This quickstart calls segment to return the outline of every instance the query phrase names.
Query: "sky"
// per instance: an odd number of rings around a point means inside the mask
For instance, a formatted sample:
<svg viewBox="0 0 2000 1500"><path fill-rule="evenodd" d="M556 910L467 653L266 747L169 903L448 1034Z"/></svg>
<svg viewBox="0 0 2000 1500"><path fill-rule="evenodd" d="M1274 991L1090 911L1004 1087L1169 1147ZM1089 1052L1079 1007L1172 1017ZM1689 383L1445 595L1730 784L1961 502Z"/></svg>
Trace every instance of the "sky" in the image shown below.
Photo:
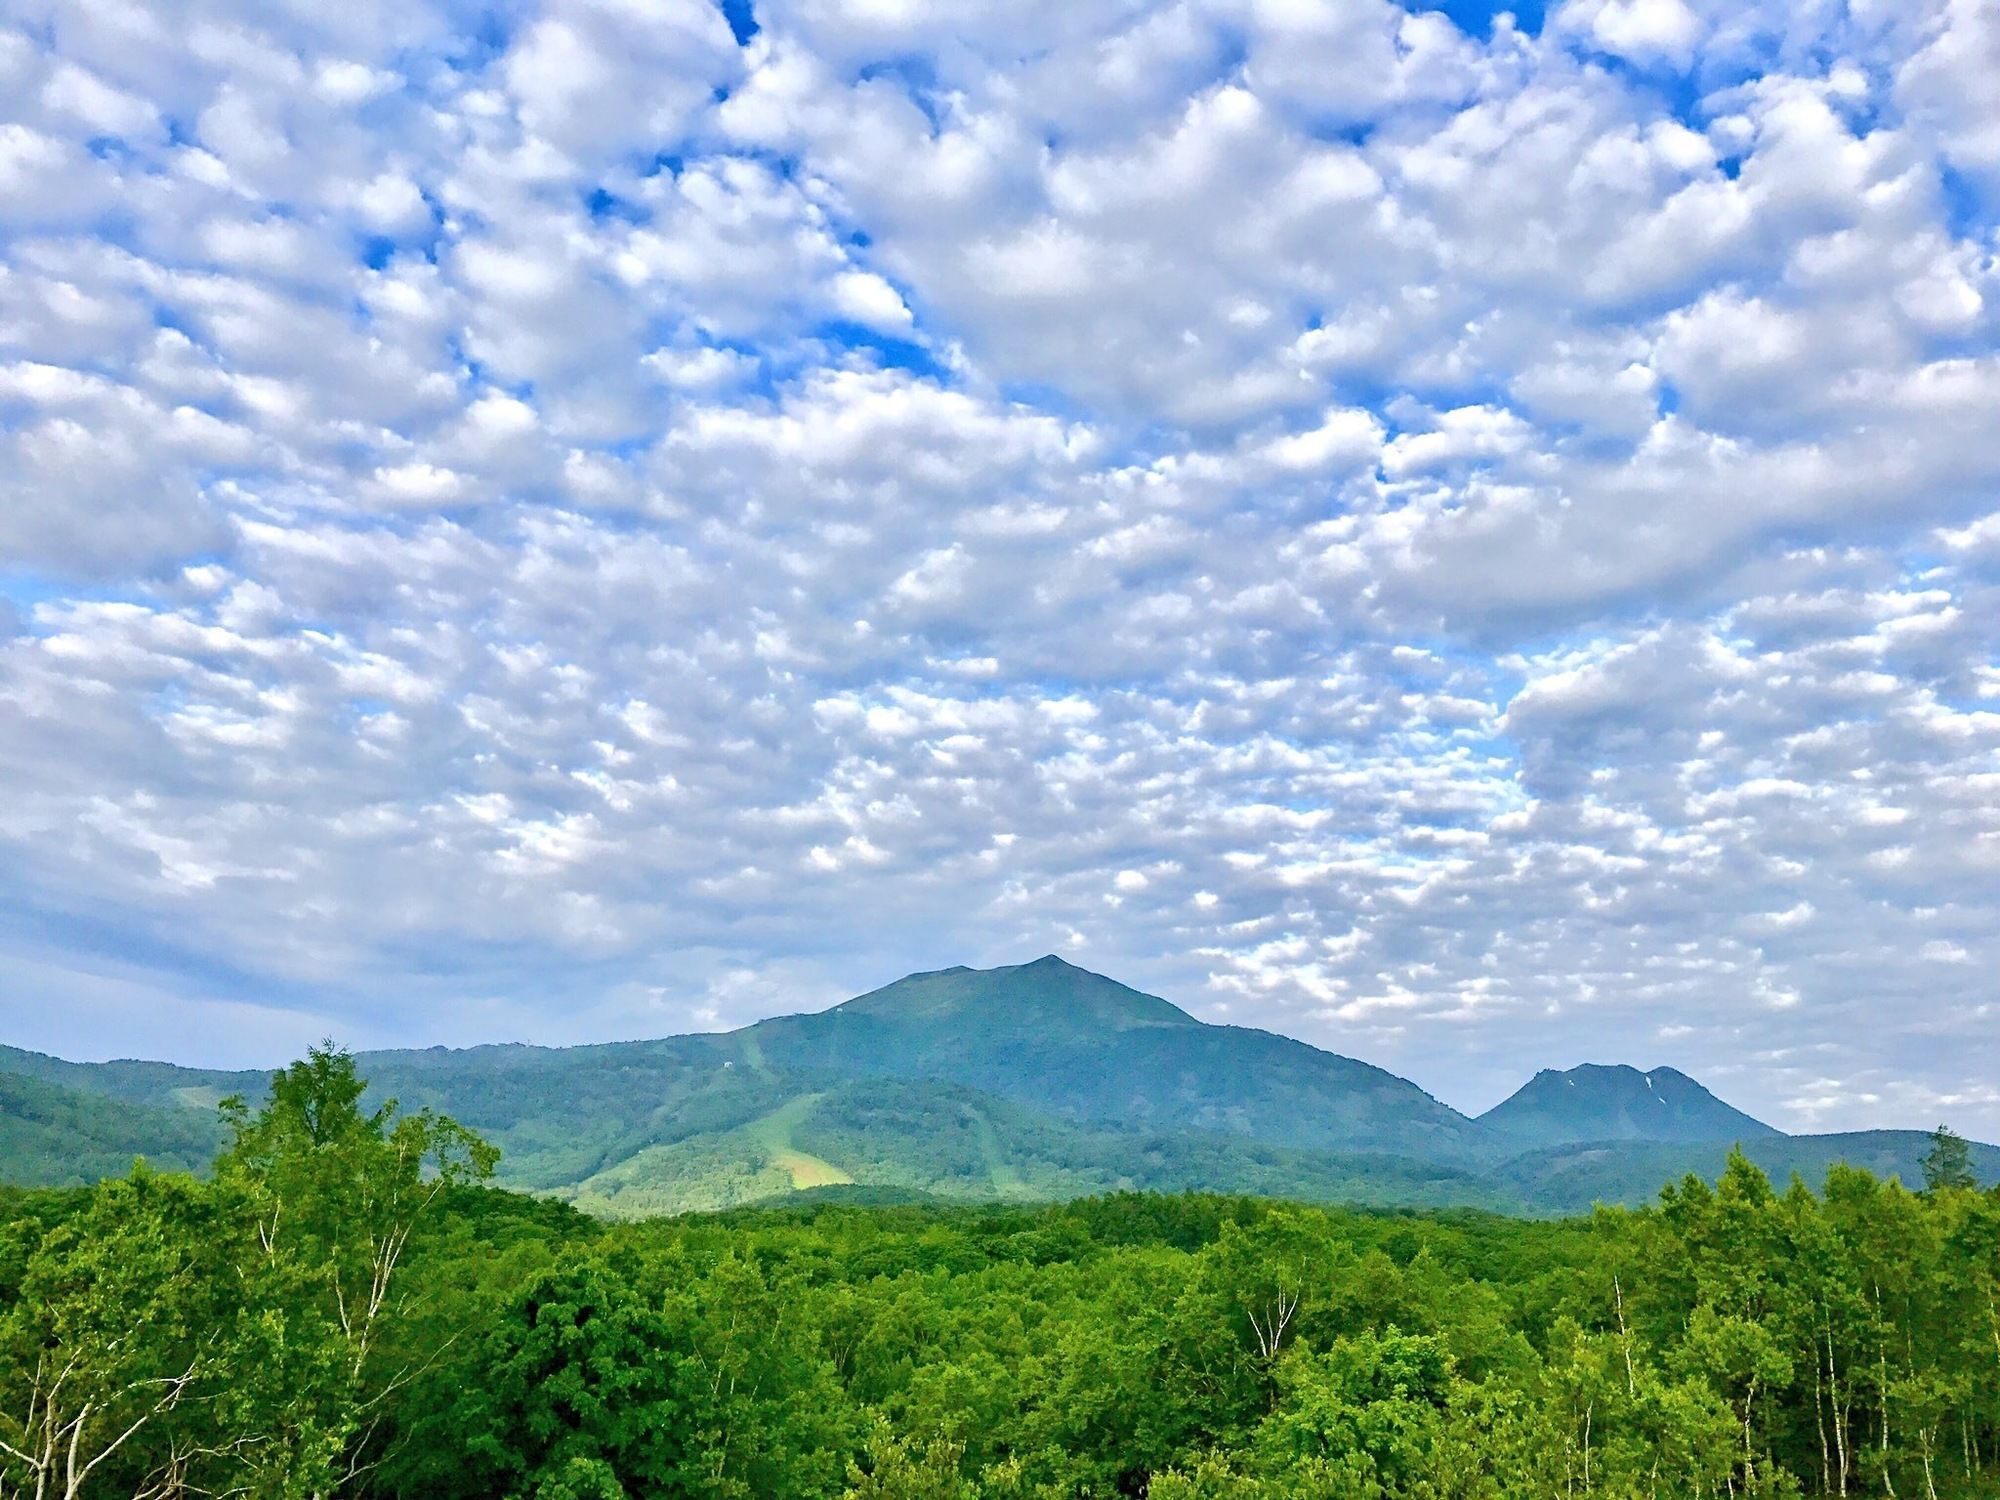
<svg viewBox="0 0 2000 1500"><path fill-rule="evenodd" d="M1565 0L1512 13L1345 0L527 0L483 7L366 0L9 0L0 10L0 1040L68 1055L271 1066L326 1034L356 1046L588 1041L714 1029L829 1004L913 970L1061 955L1219 1020L1274 1029L1397 1070L1461 1109L1486 1108L1544 1065L1673 1064L1785 1129L1933 1125L2000 1140L2000 19L1991 0Z"/></svg>

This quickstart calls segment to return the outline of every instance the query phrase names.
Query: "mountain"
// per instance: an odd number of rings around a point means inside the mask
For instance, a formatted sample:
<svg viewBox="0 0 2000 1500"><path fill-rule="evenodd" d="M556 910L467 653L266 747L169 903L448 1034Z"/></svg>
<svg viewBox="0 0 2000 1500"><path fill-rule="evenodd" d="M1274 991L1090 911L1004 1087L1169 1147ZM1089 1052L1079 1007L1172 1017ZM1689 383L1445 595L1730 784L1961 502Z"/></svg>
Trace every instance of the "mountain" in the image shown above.
<svg viewBox="0 0 2000 1500"><path fill-rule="evenodd" d="M222 1145L223 1131L213 1112L137 1104L14 1073L0 1074L0 1180L40 1186L80 1185L128 1171L135 1156L144 1155L164 1171L204 1170Z"/></svg>
<svg viewBox="0 0 2000 1500"><path fill-rule="evenodd" d="M1206 1024L1164 1000L1049 956L1021 966L918 973L819 1013L774 1018L734 1032L565 1048L513 1044L361 1053L371 1098L446 1111L502 1148L499 1182L620 1217L726 1207L788 1193L893 1193L967 1200L1033 1200L1132 1188L1217 1190L1371 1204L1568 1212L1604 1201L1644 1201L1688 1170L1714 1175L1735 1139L1781 1178L1796 1168L1814 1182L1835 1159L1918 1180L1928 1137L1912 1131L1790 1138L1733 1109L1672 1069L1586 1068L1544 1073L1475 1122L1388 1071L1264 1031ZM167 1167L199 1165L221 1137L213 1106L228 1093L258 1099L269 1076L130 1060L86 1065L0 1046L0 1181L35 1184L82 1181L123 1170L136 1153ZM1975 1147L1975 1169L2000 1179L2000 1150Z"/></svg>
<svg viewBox="0 0 2000 1500"><path fill-rule="evenodd" d="M1669 1067L1642 1072L1629 1066L1589 1064L1562 1071L1542 1070L1516 1093L1477 1119L1487 1139L1523 1150L1592 1142L1629 1141L1680 1142L1728 1142L1781 1135L1776 1129L1724 1103L1695 1080Z"/></svg>
<svg viewBox="0 0 2000 1500"><path fill-rule="evenodd" d="M1215 1132L1165 1133L1083 1127L981 1092L935 1081L876 1078L794 1097L744 1125L647 1148L586 1179L565 1196L587 1210L617 1217L728 1207L857 1183L958 1200L1031 1202L1131 1189L1228 1191L1379 1206L1473 1206L1504 1210L1518 1206L1511 1194L1470 1169L1386 1154L1308 1152Z"/></svg>
<svg viewBox="0 0 2000 1500"><path fill-rule="evenodd" d="M1587 1213L1596 1202L1638 1204L1653 1200L1663 1185L1692 1173L1711 1182L1721 1174L1734 1143L1781 1188L1795 1175L1814 1188L1822 1184L1830 1167L1840 1162L1917 1187L1924 1183L1922 1161L1934 1143L1930 1133L1907 1129L1792 1136L1775 1133L1731 1141L1691 1142L1634 1141L1564 1145L1528 1152L1498 1165L1493 1174L1500 1195L1548 1214ZM2000 1147L1971 1142L1972 1168L1983 1183L2000 1183Z"/></svg>
<svg viewBox="0 0 2000 1500"><path fill-rule="evenodd" d="M862 1079L927 1080L978 1090L1080 1124L1164 1131L1218 1131L1300 1149L1387 1152L1425 1158L1471 1158L1479 1148L1472 1122L1393 1073L1268 1032L1204 1024L1171 1004L1050 956L1028 964L988 970L954 969L914 975L820 1013L774 1018L735 1032L567 1048L510 1045L366 1053L360 1061L378 1096L445 1110L503 1145L517 1180L533 1188L572 1184L641 1147L743 1126L795 1096ZM258 1093L263 1075L189 1070L147 1061L79 1064L0 1047L0 1068L145 1104L210 1103L228 1092Z"/></svg>
<svg viewBox="0 0 2000 1500"><path fill-rule="evenodd" d="M269 1079L265 1071L228 1071L188 1068L164 1062L122 1060L100 1063L79 1063L0 1044L0 1074L27 1077L58 1086L136 1104L207 1109L232 1093L261 1091Z"/></svg>
<svg viewBox="0 0 2000 1500"><path fill-rule="evenodd" d="M1306 1150L1381 1151L1439 1159L1469 1158L1479 1149L1475 1130L1466 1118L1395 1074L1270 1032L1202 1023L1175 1006L1049 955L1030 964L982 971L961 968L915 975L822 1013L769 1020L738 1034L771 1065L837 1077L935 1078L1002 1096L1073 1121L1159 1130L1213 1130Z"/></svg>
<svg viewBox="0 0 2000 1500"><path fill-rule="evenodd" d="M789 1018L795 1020L867 1017L898 1023L950 1027L962 1031L1014 1038L1031 1031L1049 1039L1074 1043L1098 1040L1105 1035L1157 1027L1188 1029L1204 1024L1169 1002L1069 963L1052 954L1026 964L981 971L964 967L914 974L813 1016Z"/></svg>

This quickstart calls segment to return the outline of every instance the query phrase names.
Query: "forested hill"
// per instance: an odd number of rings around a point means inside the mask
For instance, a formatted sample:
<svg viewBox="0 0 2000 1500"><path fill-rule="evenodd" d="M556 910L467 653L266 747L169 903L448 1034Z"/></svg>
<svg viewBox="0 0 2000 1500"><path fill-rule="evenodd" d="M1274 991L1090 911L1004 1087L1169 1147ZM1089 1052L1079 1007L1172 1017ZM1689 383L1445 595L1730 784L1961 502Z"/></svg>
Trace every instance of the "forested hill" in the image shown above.
<svg viewBox="0 0 2000 1500"><path fill-rule="evenodd" d="M984 971L957 969L914 976L823 1013L770 1020L738 1034L769 1063L843 1078L881 1076L940 1079L1012 1099L1071 1120L1162 1130L1218 1130L1297 1149L1395 1152L1445 1161L1476 1155L1480 1145L1473 1123L1396 1074L1269 1032L1201 1023L1169 1003L1049 956L1029 964Z"/></svg>
<svg viewBox="0 0 2000 1500"><path fill-rule="evenodd" d="M1518 1143L1523 1149L1615 1140L1709 1142L1780 1136L1780 1131L1724 1103L1695 1080L1669 1067L1642 1072L1629 1066L1584 1065L1561 1072L1544 1069L1515 1094L1477 1119L1488 1136Z"/></svg>
<svg viewBox="0 0 2000 1500"><path fill-rule="evenodd" d="M1204 1023L1169 1003L1050 956L1015 967L916 974L823 1012L772 1019L734 1032L569 1048L505 1045L364 1053L373 1096L450 1114L503 1149L498 1181L622 1217L717 1208L848 1183L963 1200L1026 1201L1132 1188L1244 1191L1328 1201L1545 1212L1648 1199L1661 1181L1690 1170L1712 1175L1738 1139L1772 1175L1820 1177L1829 1161L1847 1159L1914 1182L1929 1138L1915 1131L1873 1132L1864 1137L1787 1137L1733 1109L1678 1072L1604 1068L1544 1075L1476 1122L1388 1071L1267 1032ZM137 1153L173 1166L204 1161L219 1133L214 1106L231 1092L259 1100L268 1077L134 1061L82 1065L0 1046L0 1153L0 1179L32 1184L87 1180L118 1171ZM2000 1179L2000 1151L1975 1147L1974 1168Z"/></svg>

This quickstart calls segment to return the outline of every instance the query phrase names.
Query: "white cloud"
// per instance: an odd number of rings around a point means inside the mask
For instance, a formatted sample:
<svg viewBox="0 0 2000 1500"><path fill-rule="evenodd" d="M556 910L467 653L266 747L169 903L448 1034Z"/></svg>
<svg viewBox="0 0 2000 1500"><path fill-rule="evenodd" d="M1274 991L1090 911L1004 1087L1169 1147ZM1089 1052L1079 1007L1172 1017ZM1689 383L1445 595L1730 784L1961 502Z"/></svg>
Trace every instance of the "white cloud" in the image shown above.
<svg viewBox="0 0 2000 1500"><path fill-rule="evenodd" d="M725 1023L836 998L908 968L1015 959L1057 947L1233 1022L1274 1025L1409 1071L1454 1102L1480 1104L1569 1047L1682 1065L1785 1124L1954 1123L2000 1136L1991 1014L2000 732L2000 348L1989 8L1939 0L1879 14L1707 0L1570 0L1536 36L1389 5L1127 0L932 7L770 0L745 48L710 4L533 3L473 47L453 13L426 5L272 14L206 0L170 26L146 9L39 1L0 49L0 910L0 962L75 1021L14 1039L87 1054L144 1010L280 1048L333 1029L363 1042L593 1037Z"/></svg>
<svg viewBox="0 0 2000 1500"><path fill-rule="evenodd" d="M499 68L528 132L555 145L582 166L601 155L615 153L653 154L674 149L710 98L713 88L734 76L736 50L719 9L696 0L643 4L622 0L558 0L527 22Z"/></svg>
<svg viewBox="0 0 2000 1500"><path fill-rule="evenodd" d="M1573 0L1562 9L1558 24L1583 30L1597 47L1613 55L1640 62L1668 62L1685 69L1704 31L1702 21L1683 0Z"/></svg>
<svg viewBox="0 0 2000 1500"><path fill-rule="evenodd" d="M889 333L898 333L912 326L913 320L900 295L880 276L863 272L843 272L833 280L834 305L842 315L863 326Z"/></svg>

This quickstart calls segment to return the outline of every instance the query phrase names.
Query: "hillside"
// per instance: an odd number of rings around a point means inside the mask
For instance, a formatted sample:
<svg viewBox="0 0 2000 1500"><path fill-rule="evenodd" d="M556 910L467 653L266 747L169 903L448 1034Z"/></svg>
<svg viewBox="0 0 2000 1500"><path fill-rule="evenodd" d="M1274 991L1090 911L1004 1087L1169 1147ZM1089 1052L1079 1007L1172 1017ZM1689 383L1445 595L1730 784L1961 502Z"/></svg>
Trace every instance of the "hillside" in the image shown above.
<svg viewBox="0 0 2000 1500"><path fill-rule="evenodd" d="M183 1107L163 1108L114 1099L19 1074L0 1073L0 1181L37 1186L77 1186L129 1171L136 1157L143 1156L157 1169L172 1171L202 1170L214 1158L224 1132L214 1112Z"/></svg>
<svg viewBox="0 0 2000 1500"><path fill-rule="evenodd" d="M1477 1118L1479 1127L1491 1139L1522 1150L1589 1142L1644 1141L1689 1143L1746 1140L1781 1135L1776 1129L1724 1103L1701 1084L1674 1069L1662 1067L1645 1072L1623 1065L1584 1065L1564 1071L1543 1070L1507 1100Z"/></svg>
<svg viewBox="0 0 2000 1500"><path fill-rule="evenodd" d="M1713 1176L1735 1139L1780 1180L1796 1169L1815 1182L1835 1159L1916 1181L1928 1137L1912 1131L1790 1138L1732 1108L1680 1072L1603 1066L1544 1073L1475 1122L1393 1073L1268 1032L1203 1023L1168 1002L1049 956L1022 966L916 974L823 1012L770 1019L734 1032L565 1048L508 1045L371 1052L357 1059L371 1098L446 1111L502 1147L499 1182L620 1217L728 1207L797 1192L884 1191L989 1203L1060 1198L1127 1188L1212 1190L1388 1206L1471 1206L1522 1212L1568 1212L1602 1201L1643 1202L1687 1170ZM139 1061L81 1064L0 1046L0 1181L49 1185L122 1172L137 1153L166 1166L200 1166L221 1136L213 1105L229 1092L259 1098L268 1077ZM1978 1147L1974 1162L1987 1178L2000 1178L2000 1152Z"/></svg>
<svg viewBox="0 0 2000 1500"><path fill-rule="evenodd" d="M0 1074L31 1078L62 1087L129 1103L170 1108L193 1107L205 1109L232 1093L258 1093L269 1077L264 1071L230 1071L189 1068L169 1063L128 1059L98 1063L80 1063L0 1044Z"/></svg>
<svg viewBox="0 0 2000 1500"><path fill-rule="evenodd" d="M627 1218L665 1212L728 1208L801 1191L850 1184L910 1190L928 1197L975 1202L1046 1201L1121 1190L1224 1191L1375 1206L1470 1206L1513 1211L1528 1206L1475 1170L1408 1157L1303 1151L1217 1132L1155 1132L1085 1127L956 1085L923 1080L874 1079L797 1097L742 1126L645 1148L560 1194L593 1213Z"/></svg>
<svg viewBox="0 0 2000 1500"><path fill-rule="evenodd" d="M1559 1146L1526 1153L1501 1165L1494 1174L1507 1194L1541 1212L1561 1214L1587 1212L1595 1203L1640 1204L1651 1200L1664 1184L1691 1173L1711 1181L1722 1173L1732 1142L1627 1142ZM1887 1130L1791 1136L1774 1132L1740 1141L1741 1150L1781 1187L1795 1174L1817 1188L1836 1162L1863 1168L1882 1178L1896 1177L1911 1188L1923 1185L1922 1160L1933 1144L1931 1135L1921 1131ZM1972 1143L1970 1149L1974 1171L1985 1184L2000 1182L2000 1146Z"/></svg>

